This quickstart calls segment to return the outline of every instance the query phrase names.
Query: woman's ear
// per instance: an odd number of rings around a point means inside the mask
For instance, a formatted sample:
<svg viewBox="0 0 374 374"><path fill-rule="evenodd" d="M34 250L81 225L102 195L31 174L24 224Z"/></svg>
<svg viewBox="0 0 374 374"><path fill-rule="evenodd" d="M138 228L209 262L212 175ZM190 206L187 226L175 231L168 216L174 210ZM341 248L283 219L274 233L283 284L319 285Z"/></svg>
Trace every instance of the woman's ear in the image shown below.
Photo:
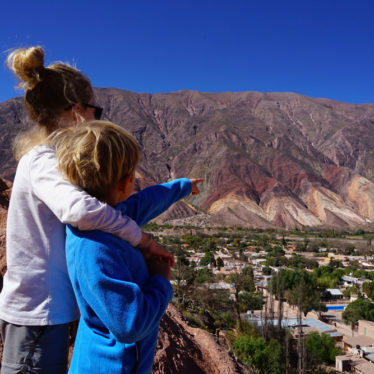
<svg viewBox="0 0 374 374"><path fill-rule="evenodd" d="M78 104L75 104L72 110L72 112L74 120L74 124L77 125L78 125L84 122L85 121L84 112L85 109L83 107L80 103L76 103Z"/></svg>

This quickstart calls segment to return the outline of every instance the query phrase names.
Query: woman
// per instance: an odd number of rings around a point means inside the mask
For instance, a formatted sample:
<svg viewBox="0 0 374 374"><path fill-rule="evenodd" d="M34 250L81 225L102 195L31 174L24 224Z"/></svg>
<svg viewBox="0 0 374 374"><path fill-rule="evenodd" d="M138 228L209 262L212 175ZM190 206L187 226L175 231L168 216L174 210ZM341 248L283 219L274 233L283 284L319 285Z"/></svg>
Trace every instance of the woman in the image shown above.
<svg viewBox="0 0 374 374"><path fill-rule="evenodd" d="M40 47L14 50L8 57L8 65L21 81L20 86L25 89L25 106L30 117L36 124L34 128L16 141L16 156L20 159L15 178L8 212L7 231L7 271L4 277L4 285L0 297L0 324L3 343L2 373L66 373L69 336L69 324L79 318L79 313L67 272L65 256L65 224L68 223L82 230L97 229L111 233L142 249L143 253L167 257L173 263L173 256L151 239L147 234L143 234L135 222L65 181L58 171L53 149L43 144L47 138L54 130L62 127L79 125L83 120L100 119L102 109L94 104L93 90L89 79L76 69L66 64L59 63L44 67L44 50Z"/></svg>

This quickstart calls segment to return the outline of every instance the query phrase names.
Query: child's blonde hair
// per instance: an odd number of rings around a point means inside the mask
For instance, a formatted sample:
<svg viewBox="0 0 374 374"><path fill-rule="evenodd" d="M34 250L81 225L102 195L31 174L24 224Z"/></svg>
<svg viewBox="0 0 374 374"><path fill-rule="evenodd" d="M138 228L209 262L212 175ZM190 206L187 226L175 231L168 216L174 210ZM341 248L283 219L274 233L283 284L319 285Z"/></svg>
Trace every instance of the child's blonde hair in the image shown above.
<svg viewBox="0 0 374 374"><path fill-rule="evenodd" d="M48 143L56 149L56 156L59 168L66 176L71 183L77 185L100 200L105 201L117 183L133 174L140 158L140 151L136 139L125 130L119 126L107 121L91 121L75 127L65 128L58 130L51 134Z"/></svg>

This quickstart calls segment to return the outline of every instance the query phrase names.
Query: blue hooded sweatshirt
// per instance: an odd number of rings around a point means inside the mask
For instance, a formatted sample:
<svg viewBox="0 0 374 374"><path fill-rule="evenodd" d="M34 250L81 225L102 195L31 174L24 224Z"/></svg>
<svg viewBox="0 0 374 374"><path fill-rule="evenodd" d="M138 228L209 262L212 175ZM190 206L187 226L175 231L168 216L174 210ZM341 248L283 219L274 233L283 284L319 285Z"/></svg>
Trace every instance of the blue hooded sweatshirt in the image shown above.
<svg viewBox="0 0 374 374"><path fill-rule="evenodd" d="M142 374L151 372L156 346L160 319L163 315L172 296L173 291L170 282L162 276L150 276L142 254L121 239L101 231L83 231L67 226L66 251L68 270L81 314L74 351L69 373L74 374L90 373L101 374L133 373ZM191 182L187 179L179 179L167 183L147 188L132 196L115 207L137 222L140 227L165 211L175 202L191 193Z"/></svg>

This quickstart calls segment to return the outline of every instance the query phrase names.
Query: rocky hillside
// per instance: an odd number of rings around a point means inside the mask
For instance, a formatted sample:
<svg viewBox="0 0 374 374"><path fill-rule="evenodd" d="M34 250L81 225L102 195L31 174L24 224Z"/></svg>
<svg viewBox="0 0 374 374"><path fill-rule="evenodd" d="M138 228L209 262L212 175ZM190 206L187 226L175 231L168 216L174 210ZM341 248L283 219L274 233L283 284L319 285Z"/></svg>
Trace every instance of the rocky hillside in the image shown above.
<svg viewBox="0 0 374 374"><path fill-rule="evenodd" d="M5 243L6 221L7 213L9 202L10 195L11 191L11 183L0 178L0 275L2 276L5 272L6 268L5 251ZM2 286L2 282L0 282L1 284ZM1 290L1 285L0 288Z"/></svg>
<svg viewBox="0 0 374 374"><path fill-rule="evenodd" d="M204 330L188 326L182 319L180 314L173 305L169 305L168 309L161 321L158 343L152 373L155 374L215 374L248 374L249 372L244 366L235 362L229 353L226 348L216 342L215 338L211 334Z"/></svg>
<svg viewBox="0 0 374 374"><path fill-rule="evenodd" d="M140 185L155 183L182 176L206 178L200 196L190 198L162 218L177 223L204 223L212 225L238 225L260 227L280 227L294 228L330 226L339 228L374 227L374 160L372 146L374 138L374 104L355 105L336 102L325 99L314 99L291 93L276 93L268 94L255 92L210 94L190 91L183 91L166 94L139 94L117 89L96 89L97 102L104 107L104 117L130 130L138 138L143 150L143 158L139 169ZM15 163L11 157L11 142L17 132L27 124L20 99L14 99L0 104L0 175L11 178L14 172Z"/></svg>

